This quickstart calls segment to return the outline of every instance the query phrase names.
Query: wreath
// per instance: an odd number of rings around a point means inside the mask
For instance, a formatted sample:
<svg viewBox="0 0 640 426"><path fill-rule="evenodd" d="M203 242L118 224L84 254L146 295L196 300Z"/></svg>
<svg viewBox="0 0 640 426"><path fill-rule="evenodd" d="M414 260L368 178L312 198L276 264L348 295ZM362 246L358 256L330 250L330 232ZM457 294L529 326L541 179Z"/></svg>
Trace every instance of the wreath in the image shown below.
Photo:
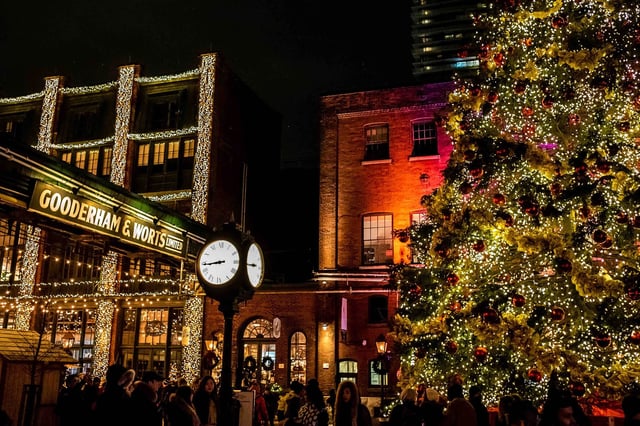
<svg viewBox="0 0 640 426"><path fill-rule="evenodd" d="M268 371L269 371L273 370L274 366L274 360L269 356L264 356L262 360L262 366L263 370Z"/></svg>
<svg viewBox="0 0 640 426"><path fill-rule="evenodd" d="M372 367L376 374L383 375L388 373L389 369L389 362L386 356L382 355L381 355L373 361L373 363Z"/></svg>
<svg viewBox="0 0 640 426"><path fill-rule="evenodd" d="M244 359L243 366L244 370L250 373L251 373L255 372L257 365L256 359L252 356L248 356Z"/></svg>

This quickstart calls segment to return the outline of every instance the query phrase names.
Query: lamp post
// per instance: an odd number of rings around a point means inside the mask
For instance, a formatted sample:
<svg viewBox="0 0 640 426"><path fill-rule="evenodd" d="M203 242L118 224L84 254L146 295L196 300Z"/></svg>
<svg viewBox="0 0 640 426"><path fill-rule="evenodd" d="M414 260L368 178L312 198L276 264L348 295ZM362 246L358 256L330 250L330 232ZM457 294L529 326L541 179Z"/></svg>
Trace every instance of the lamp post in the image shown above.
<svg viewBox="0 0 640 426"><path fill-rule="evenodd" d="M384 405L384 395L385 385L384 380L387 373L388 372L386 355L387 351L387 343L386 338L382 333L375 339L376 349L378 354L378 358L377 362L380 379L381 392L380 411L381 416L382 416Z"/></svg>

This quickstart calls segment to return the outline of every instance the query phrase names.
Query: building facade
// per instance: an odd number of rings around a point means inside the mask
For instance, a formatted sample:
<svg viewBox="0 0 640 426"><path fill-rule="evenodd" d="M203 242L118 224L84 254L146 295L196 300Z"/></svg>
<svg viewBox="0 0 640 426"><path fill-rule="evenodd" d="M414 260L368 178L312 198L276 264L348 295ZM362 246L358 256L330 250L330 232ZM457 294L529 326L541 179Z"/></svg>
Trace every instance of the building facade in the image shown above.
<svg viewBox="0 0 640 426"><path fill-rule="evenodd" d="M411 15L412 48L413 64L413 73L418 81L433 81L434 77L443 81L448 79L455 74L464 74L478 69L479 63L477 56L478 52L473 46L473 37L478 29L474 25L474 17L488 8L488 3L481 2L471 2L463 0L412 0Z"/></svg>
<svg viewBox="0 0 640 426"><path fill-rule="evenodd" d="M316 276L320 292L325 291L334 310L329 328L336 345L335 352L336 380L354 377L368 396L395 390L399 360L393 356L393 341L387 336L390 366L388 377L375 377L380 369L376 362L376 340L388 332L398 304L397 295L389 284L390 272L393 265L414 263L406 228L421 220L424 211L420 202L422 196L431 192L442 180L441 172L447 163L452 147L448 137L438 122L452 85L448 82L328 96L321 98L320 153L319 266Z"/></svg>
<svg viewBox="0 0 640 426"><path fill-rule="evenodd" d="M47 77L42 92L19 97L0 99L1 164L6 173L0 178L1 306L0 328L35 329L53 344L64 346L77 361L69 371L103 375L109 363L118 362L139 372L153 370L169 377L197 378L202 372L204 296L194 276L193 259L214 228L232 219L245 228L259 231L264 220L258 209L264 203L265 189L278 170L280 117L267 107L233 74L219 54L202 54L198 68L175 75L147 77L136 64L120 67L118 81L83 87L66 87L64 77Z"/></svg>

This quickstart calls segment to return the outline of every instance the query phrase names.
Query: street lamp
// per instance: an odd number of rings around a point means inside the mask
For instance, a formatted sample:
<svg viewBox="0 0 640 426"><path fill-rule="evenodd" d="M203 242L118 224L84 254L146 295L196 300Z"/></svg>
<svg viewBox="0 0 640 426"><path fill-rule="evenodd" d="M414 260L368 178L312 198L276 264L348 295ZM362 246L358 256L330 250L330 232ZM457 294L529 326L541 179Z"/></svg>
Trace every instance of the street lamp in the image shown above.
<svg viewBox="0 0 640 426"><path fill-rule="evenodd" d="M68 331L62 336L61 341L62 347L67 351L69 351L75 342L75 338L73 334Z"/></svg>
<svg viewBox="0 0 640 426"><path fill-rule="evenodd" d="M380 408L380 413L382 417L384 406L384 395L385 385L384 380L386 375L388 371L387 364L387 343L386 338L382 333L375 339L376 349L378 354L378 358L376 362L376 370L379 374L380 378L381 395Z"/></svg>

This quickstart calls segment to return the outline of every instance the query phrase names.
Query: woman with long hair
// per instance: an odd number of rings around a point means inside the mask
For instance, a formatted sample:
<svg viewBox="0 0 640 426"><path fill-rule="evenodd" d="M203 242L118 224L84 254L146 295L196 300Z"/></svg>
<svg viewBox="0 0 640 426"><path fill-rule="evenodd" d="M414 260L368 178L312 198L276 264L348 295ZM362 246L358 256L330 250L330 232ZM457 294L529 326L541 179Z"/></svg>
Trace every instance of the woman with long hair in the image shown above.
<svg viewBox="0 0 640 426"><path fill-rule="evenodd" d="M355 383L348 381L342 381L338 387L334 411L334 426L372 426L372 420L368 408L361 403L358 389Z"/></svg>
<svg viewBox="0 0 640 426"><path fill-rule="evenodd" d="M173 398L167 406L167 418L168 416L170 426L201 426L200 421L193 405L192 399L193 397L193 391L190 386L186 385L178 387Z"/></svg>
<svg viewBox="0 0 640 426"><path fill-rule="evenodd" d="M197 414L202 425L217 425L217 409L218 405L217 392L217 387L214 379L209 374L201 378L193 398L193 403Z"/></svg>

